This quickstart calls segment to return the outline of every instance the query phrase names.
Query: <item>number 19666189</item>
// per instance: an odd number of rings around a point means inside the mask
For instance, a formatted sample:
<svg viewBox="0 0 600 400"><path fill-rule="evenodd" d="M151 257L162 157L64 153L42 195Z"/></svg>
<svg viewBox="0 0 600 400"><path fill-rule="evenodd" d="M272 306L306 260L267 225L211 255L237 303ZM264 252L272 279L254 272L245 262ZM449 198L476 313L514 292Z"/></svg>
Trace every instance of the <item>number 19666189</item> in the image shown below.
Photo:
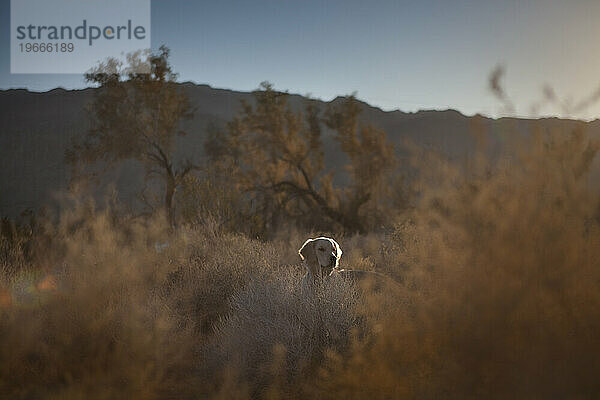
<svg viewBox="0 0 600 400"><path fill-rule="evenodd" d="M63 53L68 52L73 52L75 48L73 43L31 43L20 43L19 45L21 53L22 52L44 53L61 52Z"/></svg>

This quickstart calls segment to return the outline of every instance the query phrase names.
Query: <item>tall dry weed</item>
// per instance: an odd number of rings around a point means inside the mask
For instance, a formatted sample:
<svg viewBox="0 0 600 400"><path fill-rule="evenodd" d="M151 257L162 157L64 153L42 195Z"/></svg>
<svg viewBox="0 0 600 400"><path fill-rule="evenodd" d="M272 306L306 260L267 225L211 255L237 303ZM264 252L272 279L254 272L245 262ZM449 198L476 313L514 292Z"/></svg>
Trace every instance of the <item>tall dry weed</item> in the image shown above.
<svg viewBox="0 0 600 400"><path fill-rule="evenodd" d="M337 238L345 251L341 266L386 273L399 283L395 291L374 293L345 281L332 280L309 295L300 286L302 272L296 250L308 235L294 229L273 233L274 241L263 242L236 234L207 218L202 224L171 229L159 219L128 219L80 205L62 215L58 224L48 224L34 244L36 257L26 256L19 241L2 241L3 273L0 283L0 398L16 399L135 398L143 399L186 398L380 398L594 398L600 390L598 383L600 343L600 235L598 197L591 173L597 146L580 132L567 137L536 137L522 146L518 156L491 164L482 156L474 160L469 171L434 157L420 157L422 177L414 210L399 220L393 232Z"/></svg>
<svg viewBox="0 0 600 400"><path fill-rule="evenodd" d="M478 169L467 175L446 165L433 163L438 180L430 178L422 187L421 200L412 216L399 226L389 242L396 250L395 267L405 271L403 300L371 340L357 344L349 357L332 356L320 379L321 395L334 398L594 398L600 389L598 382L600 344L598 312L600 308L600 227L598 223L598 196L590 187L589 172L597 147L579 132L567 137L537 137L522 150L516 159L493 166L479 160Z"/></svg>

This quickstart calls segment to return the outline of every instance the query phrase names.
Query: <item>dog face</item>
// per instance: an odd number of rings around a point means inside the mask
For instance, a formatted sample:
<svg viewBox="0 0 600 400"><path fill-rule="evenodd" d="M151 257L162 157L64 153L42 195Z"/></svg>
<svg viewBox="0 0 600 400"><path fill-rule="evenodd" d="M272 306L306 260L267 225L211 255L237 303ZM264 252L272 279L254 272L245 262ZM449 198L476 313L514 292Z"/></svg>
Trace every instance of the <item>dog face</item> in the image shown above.
<svg viewBox="0 0 600 400"><path fill-rule="evenodd" d="M342 253L341 249L338 244L334 239L323 237L312 239L308 239L299 250L299 254L302 260L304 260L306 266L314 278L322 278L331 274L332 271L339 266L339 261L341 257Z"/></svg>

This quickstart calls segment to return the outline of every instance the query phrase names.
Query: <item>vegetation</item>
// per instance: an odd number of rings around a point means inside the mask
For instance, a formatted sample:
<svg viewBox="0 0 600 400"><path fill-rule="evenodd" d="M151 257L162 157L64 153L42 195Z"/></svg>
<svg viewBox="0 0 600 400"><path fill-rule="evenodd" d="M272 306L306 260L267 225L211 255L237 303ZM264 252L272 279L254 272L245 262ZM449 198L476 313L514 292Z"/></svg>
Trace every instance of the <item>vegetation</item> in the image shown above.
<svg viewBox="0 0 600 400"><path fill-rule="evenodd" d="M597 196L589 190L590 168L597 146L580 133L566 138L538 137L522 147L519 159L491 166L480 158L469 176L438 157L418 155L424 180L414 210L397 220L394 231L337 237L344 250L343 265L385 272L400 282L395 294L365 292L345 281L332 281L312 295L302 294L296 250L309 233L296 229L280 231L267 243L226 231L216 222L169 229L163 218L127 220L83 205L63 215L59 224L39 224L34 234L3 235L0 305L0 392L4 398L151 398L530 398L534 397L589 398L598 393L600 339L597 312L600 306L600 231ZM38 244L24 257L18 256L28 241Z"/></svg>
<svg viewBox="0 0 600 400"><path fill-rule="evenodd" d="M86 80L99 86L93 102L89 108L92 126L90 130L83 140L75 142L67 154L67 160L75 166L92 164L102 161L111 163L128 159L134 159L143 163L146 174L146 179L159 177L164 186L164 198L163 207L171 224L174 224L174 196L177 188L191 171L198 167L188 159L180 165L175 165L173 158L175 135L185 135L180 126L181 121L192 116L192 110L187 97L175 81L177 76L173 71L169 61L169 49L162 45L158 54L145 54L138 52L128 55L127 66L115 59L109 59L86 74Z"/></svg>
<svg viewBox="0 0 600 400"><path fill-rule="evenodd" d="M469 170L433 153L413 148L413 168L419 172L410 209L395 200L394 193L402 191L391 175L397 163L384 133L359 121L359 103L351 96L322 111L309 101L303 112L292 111L286 96L264 83L253 104L244 104L238 117L206 144L212 161L198 173L191 164L175 170L171 160L174 131L190 108L174 87L166 49L150 59L153 73L149 76L92 74L101 85L94 103L96 123L81 148L83 160L117 160L132 157L144 162L149 173L160 167L167 184L165 208L143 219L77 199L57 220L39 218L21 226L3 219L0 245L0 397L10 399L221 399L336 399L595 398L600 391L599 375L600 329L600 202L590 185L598 144L581 131L559 137L540 132L509 151L515 157L489 159L483 150L467 163ZM303 270L296 252L306 238L326 231L336 237L344 251L342 267L382 272L395 280L398 286L382 290L334 277L309 292L301 285ZM324 139L327 128L347 158L345 185L326 169ZM173 226L175 215L170 198L181 202L180 224ZM116 131L127 138L117 144ZM183 187L177 198L173 185Z"/></svg>
<svg viewBox="0 0 600 400"><path fill-rule="evenodd" d="M267 232L293 220L294 225L323 230L331 227L348 233L365 232L381 225L395 210L388 205L396 199L390 189L396 167L394 146L387 140L385 132L359 121L360 106L354 96L345 97L338 105L330 106L323 115L314 102L307 100L303 112L294 112L287 100L287 94L275 91L269 83L262 83L260 90L254 92L254 104L243 102L240 114L228 124L225 131L215 130L206 144L206 151L215 170L232 188L247 194L247 200L253 205L247 210L261 226L257 229ZM342 171L327 170L324 161L326 155L322 138L324 127L333 130L333 138L348 161Z"/></svg>

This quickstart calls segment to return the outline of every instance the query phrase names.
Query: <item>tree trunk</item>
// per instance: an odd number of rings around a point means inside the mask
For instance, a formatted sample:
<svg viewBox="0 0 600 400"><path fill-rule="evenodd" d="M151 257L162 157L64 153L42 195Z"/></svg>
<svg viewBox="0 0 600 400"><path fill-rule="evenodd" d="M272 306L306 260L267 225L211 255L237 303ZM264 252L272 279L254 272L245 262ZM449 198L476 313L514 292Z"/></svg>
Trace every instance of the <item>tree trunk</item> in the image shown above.
<svg viewBox="0 0 600 400"><path fill-rule="evenodd" d="M175 177L168 173L166 181L165 202L165 209L167 217L168 222L171 227L175 227L175 220L173 199L174 197L176 186Z"/></svg>

